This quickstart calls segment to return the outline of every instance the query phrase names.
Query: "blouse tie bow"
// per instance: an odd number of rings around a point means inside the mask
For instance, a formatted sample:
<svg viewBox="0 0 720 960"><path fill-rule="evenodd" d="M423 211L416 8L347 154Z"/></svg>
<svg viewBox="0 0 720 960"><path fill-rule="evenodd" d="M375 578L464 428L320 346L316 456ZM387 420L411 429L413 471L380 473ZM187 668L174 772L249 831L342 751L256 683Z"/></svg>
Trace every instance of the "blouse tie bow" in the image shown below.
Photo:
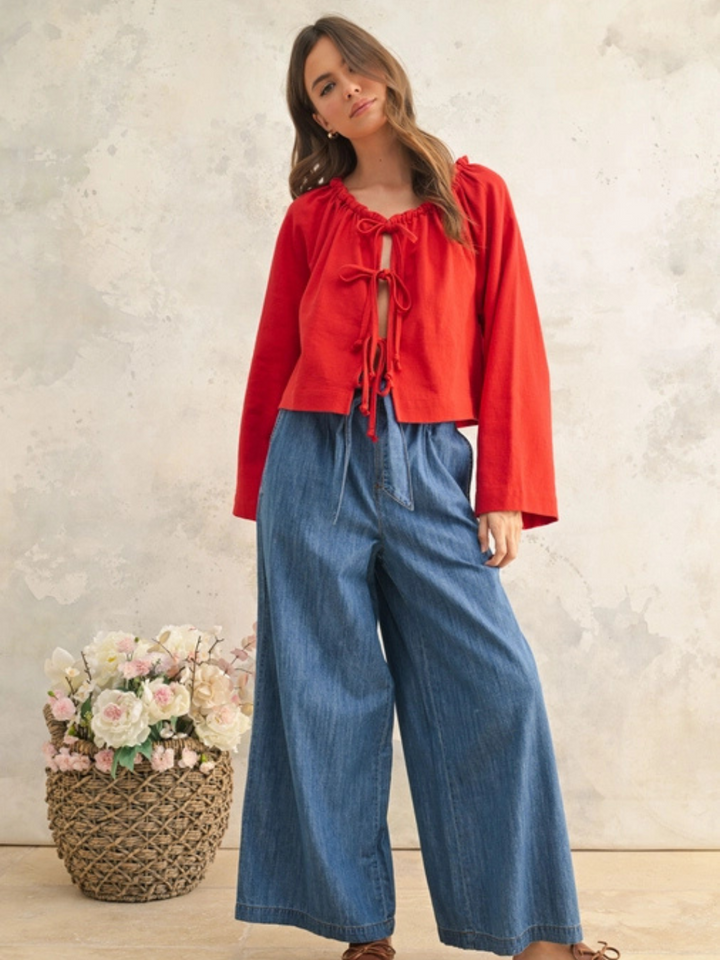
<svg viewBox="0 0 720 960"><path fill-rule="evenodd" d="M376 442L377 396L386 396L392 389L395 373L401 370L400 351L402 328L402 315L410 310L412 302L409 292L398 272L394 269L369 267L362 264L349 264L341 269L339 276L344 282L366 281L368 285L360 332L352 348L362 352L362 365L357 384L362 390L360 410L369 419L367 435ZM363 233L390 234L402 234L411 242L417 242L417 235L401 220L391 221L375 220L368 217L358 219L358 230ZM389 297L386 340L379 337L377 305L379 281L387 281L389 292Z"/></svg>

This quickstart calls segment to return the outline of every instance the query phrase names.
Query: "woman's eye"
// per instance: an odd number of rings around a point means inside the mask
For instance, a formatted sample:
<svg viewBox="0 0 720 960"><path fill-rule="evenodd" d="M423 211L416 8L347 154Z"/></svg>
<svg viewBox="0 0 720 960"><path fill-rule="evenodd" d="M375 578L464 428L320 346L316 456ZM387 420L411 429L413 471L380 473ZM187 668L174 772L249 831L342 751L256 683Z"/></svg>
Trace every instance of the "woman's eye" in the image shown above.
<svg viewBox="0 0 720 960"><path fill-rule="evenodd" d="M331 81L326 84L322 89L320 94L321 98L323 96L334 86L334 82Z"/></svg>

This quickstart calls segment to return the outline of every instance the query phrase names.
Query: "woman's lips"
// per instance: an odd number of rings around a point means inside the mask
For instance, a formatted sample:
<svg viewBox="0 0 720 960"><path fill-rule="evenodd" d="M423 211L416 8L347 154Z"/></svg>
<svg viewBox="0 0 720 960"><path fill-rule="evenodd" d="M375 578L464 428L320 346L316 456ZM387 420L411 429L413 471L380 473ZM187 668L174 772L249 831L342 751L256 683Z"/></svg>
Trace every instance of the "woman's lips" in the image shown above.
<svg viewBox="0 0 720 960"><path fill-rule="evenodd" d="M361 101L359 105L355 107L351 113L351 118L353 118L366 110L370 106L374 103L374 98L373 99Z"/></svg>

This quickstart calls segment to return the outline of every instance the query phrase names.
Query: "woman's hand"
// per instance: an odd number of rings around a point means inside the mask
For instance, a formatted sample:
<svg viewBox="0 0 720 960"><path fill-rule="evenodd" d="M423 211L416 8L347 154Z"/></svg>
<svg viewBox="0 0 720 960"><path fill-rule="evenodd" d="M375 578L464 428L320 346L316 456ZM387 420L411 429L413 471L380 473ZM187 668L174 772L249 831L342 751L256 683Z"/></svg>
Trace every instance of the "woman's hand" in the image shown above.
<svg viewBox="0 0 720 960"><path fill-rule="evenodd" d="M489 533L494 538L494 553L485 565L502 568L506 566L515 559L518 553L522 528L522 516L521 511L495 511L479 515L478 537L482 551L489 550Z"/></svg>

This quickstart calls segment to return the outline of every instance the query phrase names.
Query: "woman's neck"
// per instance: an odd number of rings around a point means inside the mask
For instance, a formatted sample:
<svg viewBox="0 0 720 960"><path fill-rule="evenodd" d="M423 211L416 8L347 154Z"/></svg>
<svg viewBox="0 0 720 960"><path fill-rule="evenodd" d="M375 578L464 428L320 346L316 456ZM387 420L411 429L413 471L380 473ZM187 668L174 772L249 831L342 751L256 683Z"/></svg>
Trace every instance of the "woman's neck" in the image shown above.
<svg viewBox="0 0 720 960"><path fill-rule="evenodd" d="M356 168L343 181L349 189L366 189L374 187L397 188L410 184L412 179L410 163L405 149L387 123L374 136L360 139L352 142L357 158Z"/></svg>

